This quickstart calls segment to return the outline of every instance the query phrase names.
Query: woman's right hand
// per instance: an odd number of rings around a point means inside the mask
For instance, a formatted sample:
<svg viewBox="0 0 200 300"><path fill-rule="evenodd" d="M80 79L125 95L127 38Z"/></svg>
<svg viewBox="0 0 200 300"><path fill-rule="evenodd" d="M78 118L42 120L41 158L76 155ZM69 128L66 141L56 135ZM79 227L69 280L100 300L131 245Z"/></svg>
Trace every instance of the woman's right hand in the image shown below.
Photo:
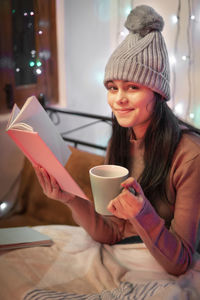
<svg viewBox="0 0 200 300"><path fill-rule="evenodd" d="M33 167L34 169L39 182L45 195L49 198L60 201L64 203L66 203L70 200L74 198L75 196L62 190L56 180L52 175L48 174L46 170L40 166L35 164L33 164Z"/></svg>

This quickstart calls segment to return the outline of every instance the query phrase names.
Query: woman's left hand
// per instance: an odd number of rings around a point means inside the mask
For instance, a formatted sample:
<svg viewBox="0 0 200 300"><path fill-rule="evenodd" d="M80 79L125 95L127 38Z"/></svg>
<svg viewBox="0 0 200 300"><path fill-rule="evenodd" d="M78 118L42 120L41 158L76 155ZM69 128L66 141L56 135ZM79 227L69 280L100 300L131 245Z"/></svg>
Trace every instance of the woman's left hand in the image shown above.
<svg viewBox="0 0 200 300"><path fill-rule="evenodd" d="M122 192L115 198L110 202L108 206L108 210L114 215L119 218L124 219L129 219L135 217L142 209L144 205L145 201L145 197L142 189L138 182L133 178L131 177L124 181L121 185L123 188ZM130 188L134 188L136 195L135 195L128 190Z"/></svg>

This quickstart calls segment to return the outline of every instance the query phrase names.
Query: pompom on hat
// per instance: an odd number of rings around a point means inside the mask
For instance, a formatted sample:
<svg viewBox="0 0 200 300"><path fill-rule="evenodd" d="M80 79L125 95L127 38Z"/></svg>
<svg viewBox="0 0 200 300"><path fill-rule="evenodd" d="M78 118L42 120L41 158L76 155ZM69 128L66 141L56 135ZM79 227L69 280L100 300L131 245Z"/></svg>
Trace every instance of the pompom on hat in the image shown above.
<svg viewBox="0 0 200 300"><path fill-rule="evenodd" d="M149 88L161 95L166 101L170 99L170 72L168 55L165 42L161 32L163 30L164 24L163 18L151 7L142 4L131 11L125 23L125 27L129 30L129 34L115 50L109 59L105 69L104 84L111 80L122 80L131 81L140 84Z"/></svg>

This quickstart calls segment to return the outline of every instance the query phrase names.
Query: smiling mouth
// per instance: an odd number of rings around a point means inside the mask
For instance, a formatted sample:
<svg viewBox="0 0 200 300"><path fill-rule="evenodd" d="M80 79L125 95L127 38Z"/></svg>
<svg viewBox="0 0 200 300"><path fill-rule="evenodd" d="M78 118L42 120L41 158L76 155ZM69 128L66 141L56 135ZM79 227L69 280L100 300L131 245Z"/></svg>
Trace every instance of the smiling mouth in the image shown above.
<svg viewBox="0 0 200 300"><path fill-rule="evenodd" d="M125 114L130 112L134 110L133 108L131 109L115 109L116 112L120 114Z"/></svg>

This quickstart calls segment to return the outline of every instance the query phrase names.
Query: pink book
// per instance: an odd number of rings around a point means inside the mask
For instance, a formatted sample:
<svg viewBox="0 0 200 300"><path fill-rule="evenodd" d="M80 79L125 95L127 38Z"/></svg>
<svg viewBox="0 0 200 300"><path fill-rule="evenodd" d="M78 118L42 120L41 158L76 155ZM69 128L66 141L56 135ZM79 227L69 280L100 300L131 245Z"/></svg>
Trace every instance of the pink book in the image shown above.
<svg viewBox="0 0 200 300"><path fill-rule="evenodd" d="M48 115L39 102L33 95L32 97L28 98L21 110L15 104L12 111L6 130L8 134L29 160L34 163L41 165L44 169L56 179L62 189L65 191L81 197L87 199L85 194L64 167L71 153L66 143L65 143L57 129L50 119Z"/></svg>

